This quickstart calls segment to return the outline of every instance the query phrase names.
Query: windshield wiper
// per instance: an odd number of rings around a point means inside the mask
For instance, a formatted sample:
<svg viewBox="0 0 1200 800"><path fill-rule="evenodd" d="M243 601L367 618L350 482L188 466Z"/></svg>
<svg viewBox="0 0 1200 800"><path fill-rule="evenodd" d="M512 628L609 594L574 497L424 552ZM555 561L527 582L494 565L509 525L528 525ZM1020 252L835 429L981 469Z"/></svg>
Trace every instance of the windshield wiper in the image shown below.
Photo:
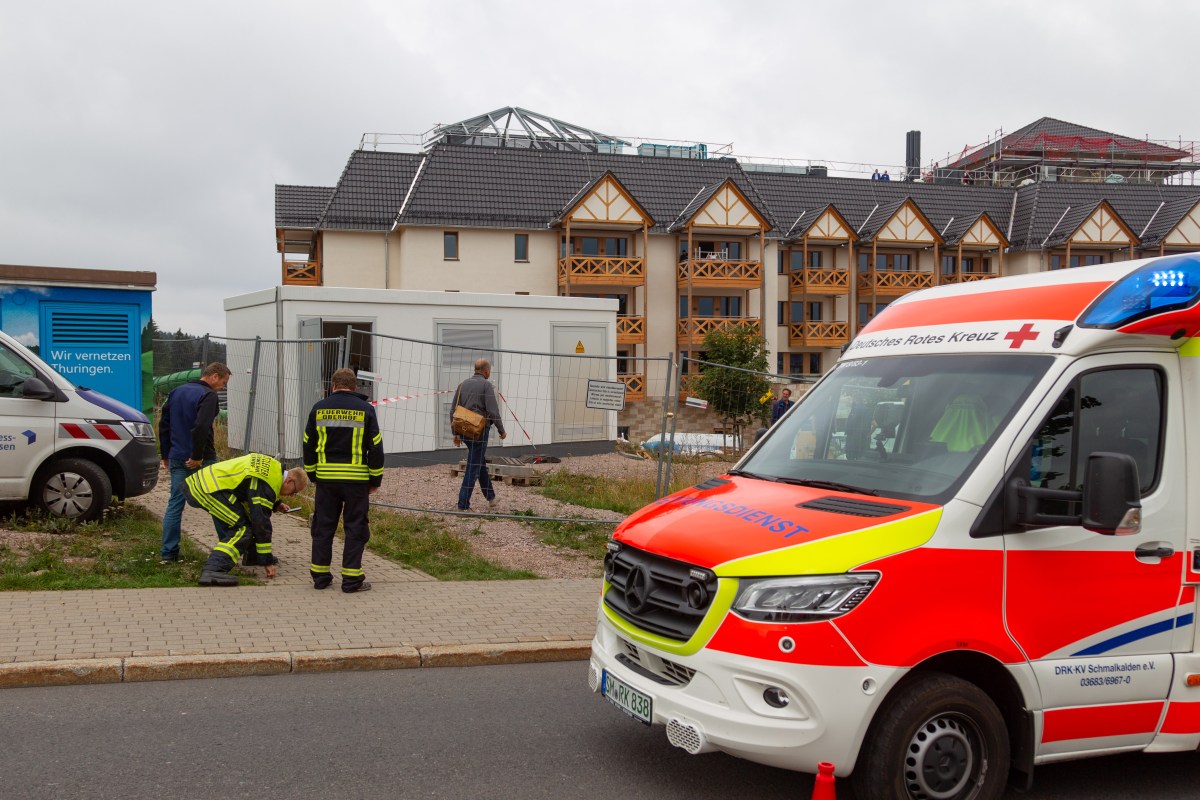
<svg viewBox="0 0 1200 800"><path fill-rule="evenodd" d="M760 474L739 469L728 470L726 474L771 482L779 482L781 479L777 477Z"/></svg>
<svg viewBox="0 0 1200 800"><path fill-rule="evenodd" d="M855 493L874 496L878 495L877 491L870 489L842 483L822 480L810 479L779 478L775 480L793 485L806 486L850 493Z"/></svg>

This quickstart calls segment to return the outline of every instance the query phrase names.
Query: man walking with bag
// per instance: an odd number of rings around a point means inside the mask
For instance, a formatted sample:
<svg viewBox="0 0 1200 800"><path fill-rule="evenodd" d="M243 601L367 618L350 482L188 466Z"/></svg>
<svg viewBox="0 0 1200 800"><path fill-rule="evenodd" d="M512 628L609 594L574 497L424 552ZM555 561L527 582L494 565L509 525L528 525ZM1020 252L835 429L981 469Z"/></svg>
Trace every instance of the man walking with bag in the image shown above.
<svg viewBox="0 0 1200 800"><path fill-rule="evenodd" d="M357 380L354 370L342 367L331 375L331 395L313 405L306 424L303 443L304 469L315 484L315 506L311 524L312 550L310 572L316 590L326 589L332 582L331 565L334 534L341 518L345 535L341 573L341 588L346 594L371 590L362 570L362 556L370 537L368 517L369 499L381 486L384 466L384 452L375 410L364 395L356 392Z"/></svg>
<svg viewBox="0 0 1200 800"><path fill-rule="evenodd" d="M221 362L212 362L204 368L199 378L187 382L171 391L160 412L159 441L162 463L170 472L170 494L163 517L161 557L162 564L177 562L179 555L182 513L185 505L184 482L195 471L216 462L213 425L219 411L218 392L226 388L232 371Z"/></svg>
<svg viewBox="0 0 1200 800"><path fill-rule="evenodd" d="M481 358L475 362L473 376L460 384L455 393L452 408L456 411L460 406L483 417L482 429L477 435L467 431L461 422L457 422L452 409L451 428L454 435L453 441L455 448L465 443L467 450L467 461L457 505L459 511L470 511L470 500L476 481L492 510L497 506L496 496L485 462L486 449L491 426L495 425L502 440L506 438L506 433L499 411L494 387L490 384L491 366L488 360Z"/></svg>

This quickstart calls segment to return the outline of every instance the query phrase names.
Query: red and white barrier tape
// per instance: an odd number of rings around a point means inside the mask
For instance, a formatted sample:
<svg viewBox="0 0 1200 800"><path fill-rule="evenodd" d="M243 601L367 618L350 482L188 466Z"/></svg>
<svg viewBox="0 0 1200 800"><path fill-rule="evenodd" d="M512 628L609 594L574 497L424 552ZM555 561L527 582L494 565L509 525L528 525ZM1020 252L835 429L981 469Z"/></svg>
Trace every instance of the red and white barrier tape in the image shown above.
<svg viewBox="0 0 1200 800"><path fill-rule="evenodd" d="M423 393L383 398L377 400L371 401L371 405L378 406L412 399L420 397L434 396L448 393L452 393L456 390L444 390L439 392Z"/></svg>

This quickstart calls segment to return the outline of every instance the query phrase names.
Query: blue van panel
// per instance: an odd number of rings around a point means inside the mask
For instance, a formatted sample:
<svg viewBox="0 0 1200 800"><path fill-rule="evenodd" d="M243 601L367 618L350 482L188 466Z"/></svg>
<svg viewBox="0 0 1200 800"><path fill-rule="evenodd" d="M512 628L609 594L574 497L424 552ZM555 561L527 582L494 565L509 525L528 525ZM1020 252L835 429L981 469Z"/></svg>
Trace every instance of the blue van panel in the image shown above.
<svg viewBox="0 0 1200 800"><path fill-rule="evenodd" d="M138 305L57 302L45 302L40 305L40 327L41 331L40 356L74 384L96 390L135 408L142 407L141 388L142 374L140 324L140 310Z"/></svg>

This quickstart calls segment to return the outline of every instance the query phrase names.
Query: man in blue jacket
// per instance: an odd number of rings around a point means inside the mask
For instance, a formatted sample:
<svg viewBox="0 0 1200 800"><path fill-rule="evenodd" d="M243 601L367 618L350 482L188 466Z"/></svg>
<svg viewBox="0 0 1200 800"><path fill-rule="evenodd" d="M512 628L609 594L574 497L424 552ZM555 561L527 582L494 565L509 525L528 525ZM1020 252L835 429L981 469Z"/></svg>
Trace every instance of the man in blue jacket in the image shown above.
<svg viewBox="0 0 1200 800"><path fill-rule="evenodd" d="M170 495L163 517L161 559L163 563L176 562L179 556L182 515L186 500L182 486L187 477L202 467L215 463L216 459L213 425L219 411L218 392L226 388L232 371L222 363L213 361L203 369L201 376L174 389L161 409L159 424L159 444L163 467L170 470Z"/></svg>
<svg viewBox="0 0 1200 800"><path fill-rule="evenodd" d="M782 390L781 397L772 407L771 418L771 425L774 425L788 410L794 404L791 398L791 390L786 388Z"/></svg>

